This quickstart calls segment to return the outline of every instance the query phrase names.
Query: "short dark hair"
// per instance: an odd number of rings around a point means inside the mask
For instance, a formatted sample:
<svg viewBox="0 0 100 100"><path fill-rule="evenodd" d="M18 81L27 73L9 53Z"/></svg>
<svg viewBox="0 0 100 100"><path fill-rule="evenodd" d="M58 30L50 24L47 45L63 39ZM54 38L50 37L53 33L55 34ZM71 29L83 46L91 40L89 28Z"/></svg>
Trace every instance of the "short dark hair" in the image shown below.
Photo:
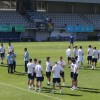
<svg viewBox="0 0 100 100"><path fill-rule="evenodd" d="M90 48L93 46L89 45L89 49Z"/></svg>
<svg viewBox="0 0 100 100"><path fill-rule="evenodd" d="M35 61L37 61L36 57L34 60Z"/></svg>
<svg viewBox="0 0 100 100"><path fill-rule="evenodd" d="M48 60L51 58L49 57L45 58Z"/></svg>
<svg viewBox="0 0 100 100"><path fill-rule="evenodd" d="M60 55L60 59L63 59L62 55L61 57Z"/></svg>
<svg viewBox="0 0 100 100"><path fill-rule="evenodd" d="M82 49L82 46L80 46L80 49Z"/></svg>
<svg viewBox="0 0 100 100"><path fill-rule="evenodd" d="M27 48L24 48L25 51L27 51Z"/></svg>
<svg viewBox="0 0 100 100"><path fill-rule="evenodd" d="M32 62L32 59L30 57L29 61Z"/></svg>
<svg viewBox="0 0 100 100"><path fill-rule="evenodd" d="M41 64L41 60L39 60L38 63Z"/></svg>
<svg viewBox="0 0 100 100"><path fill-rule="evenodd" d="M74 64L76 61L74 57L73 56L71 60Z"/></svg>

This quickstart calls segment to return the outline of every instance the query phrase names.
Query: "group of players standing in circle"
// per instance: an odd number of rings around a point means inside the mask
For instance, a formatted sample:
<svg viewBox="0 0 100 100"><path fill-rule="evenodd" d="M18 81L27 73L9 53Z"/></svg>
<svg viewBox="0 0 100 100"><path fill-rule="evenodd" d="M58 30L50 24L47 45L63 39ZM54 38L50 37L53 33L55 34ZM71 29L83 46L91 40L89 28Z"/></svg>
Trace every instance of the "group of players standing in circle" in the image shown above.
<svg viewBox="0 0 100 100"><path fill-rule="evenodd" d="M65 67L65 61L63 61L63 57L61 56L60 55L59 61L54 63L54 64L53 66L51 60L50 62L50 57L47 57L46 60L46 70L47 84L49 87L51 80L51 72L53 75L52 82L53 86L52 89L52 93L54 93L55 85L58 85L60 89L60 93L62 93L61 84L60 85L61 80L60 77L62 78L63 86L66 86L65 79L64 69ZM84 52L81 45L79 48L79 50L77 46L74 47L73 54L71 48L70 45L66 51L66 55L68 60L68 67L72 68L71 69L71 73L70 74L72 81L72 85L71 89L74 90L78 89L77 88L77 84L78 70L79 68L83 68L84 56ZM39 90L41 93L42 89L42 82L44 79L43 72L43 68L41 64L41 60L37 61L36 57L34 60L34 62L32 62L32 59L29 59L29 61L26 67L28 68L28 88L31 89L32 89L32 86L34 86L34 90L37 91L38 84L40 81ZM91 45L88 46L87 55L88 67L92 68L90 69L95 69L97 64L98 58L100 61L100 51L95 49L97 48L95 46L93 49ZM34 80L36 77L36 83L35 85ZM24 51L27 52L24 54L28 54L29 56L28 51ZM72 56L73 55L73 58Z"/></svg>
<svg viewBox="0 0 100 100"><path fill-rule="evenodd" d="M29 74L28 75L28 89L31 90L34 86L34 90L37 91L38 86L39 88L39 92L43 91L42 90L42 83L44 79L43 68L44 67L40 64L42 63L41 60L37 60L36 57L33 62L31 58L29 58L29 53L27 49L28 48L24 48L24 55L25 69L25 73ZM64 69L66 65L65 66L65 61L63 61L63 57L61 55L59 58L59 61L55 62L54 65L52 63L49 56L46 59L46 73L47 81L47 85L50 86L51 80L51 73L53 74L52 83L53 86L52 89L51 93L54 93L55 87L55 85L59 86L60 92L61 94L62 92L61 85L61 81L60 77L62 78L63 86L66 86L65 80L65 76ZM69 47L68 45L67 51L66 49L66 54L68 62L67 66L71 69L71 73L70 74L72 81L72 85L71 89L74 90L78 89L77 88L77 84L78 70L79 68L83 68L84 56L84 52L81 45L79 48L76 46L75 45L73 52L70 45ZM97 50L96 47L91 48L93 47L90 45L88 46L87 55L88 67L92 68L90 69L95 69L97 64L97 61L100 60L100 50ZM16 72L16 62L15 57L16 59L16 54L14 53L14 49L10 42L9 44L8 49L7 59L8 71L9 74L12 73ZM3 44L4 43L1 43L0 50L1 60L1 64L3 64L3 60L5 56L5 48ZM36 77L36 81L35 83L35 79Z"/></svg>

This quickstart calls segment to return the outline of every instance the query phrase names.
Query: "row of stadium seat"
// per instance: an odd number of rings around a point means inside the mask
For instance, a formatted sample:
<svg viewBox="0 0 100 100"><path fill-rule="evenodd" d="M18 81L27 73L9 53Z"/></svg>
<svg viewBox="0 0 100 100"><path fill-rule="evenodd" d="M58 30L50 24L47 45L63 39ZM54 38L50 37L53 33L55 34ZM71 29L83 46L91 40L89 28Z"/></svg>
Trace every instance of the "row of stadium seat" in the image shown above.
<svg viewBox="0 0 100 100"><path fill-rule="evenodd" d="M0 11L0 25L22 25L26 27L33 27L33 24L24 18L24 16L22 16L16 11Z"/></svg>

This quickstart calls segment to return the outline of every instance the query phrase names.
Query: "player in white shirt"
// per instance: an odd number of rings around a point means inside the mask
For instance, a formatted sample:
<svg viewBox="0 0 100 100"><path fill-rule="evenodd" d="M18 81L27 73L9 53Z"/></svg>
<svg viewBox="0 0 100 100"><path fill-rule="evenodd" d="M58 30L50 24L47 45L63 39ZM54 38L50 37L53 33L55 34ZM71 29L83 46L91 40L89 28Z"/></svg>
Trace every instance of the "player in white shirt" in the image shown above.
<svg viewBox="0 0 100 100"><path fill-rule="evenodd" d="M71 62L72 61L71 65L70 69L71 68L70 76L72 80L72 88L73 86L73 78L74 70L75 58L72 57L72 58Z"/></svg>
<svg viewBox="0 0 100 100"><path fill-rule="evenodd" d="M27 48L24 48L24 56L25 68L25 73L27 73L27 64L29 60L29 54Z"/></svg>
<svg viewBox="0 0 100 100"><path fill-rule="evenodd" d="M72 74L71 78L72 76L72 85L73 85L71 89L73 90L77 89L77 83L78 79L77 81L78 73L78 65L75 60L76 59L72 59L72 67L71 65L72 69L71 70L73 74Z"/></svg>
<svg viewBox="0 0 100 100"><path fill-rule="evenodd" d="M52 93L54 93L55 85L56 81L59 85L60 93L62 93L61 86L60 81L61 83L60 75L60 71L61 73L62 69L59 65L59 63L58 65L56 61L55 64L52 69L53 77L53 84Z"/></svg>
<svg viewBox="0 0 100 100"><path fill-rule="evenodd" d="M82 47L81 45L78 51L78 58L77 62L80 63L81 63L81 67L83 67L83 57L84 53L83 52Z"/></svg>
<svg viewBox="0 0 100 100"><path fill-rule="evenodd" d="M34 75L33 71L35 67L33 66L32 59L29 59L29 61L27 65L28 71L28 86L29 90L33 88L32 87L34 77L33 73Z"/></svg>
<svg viewBox="0 0 100 100"><path fill-rule="evenodd" d="M8 46L9 44L8 49L8 53L13 51L14 49L10 42L9 42Z"/></svg>
<svg viewBox="0 0 100 100"><path fill-rule="evenodd" d="M38 63L35 68L36 76L36 83L35 92L37 90L38 84L39 83L40 83L39 88L39 92L42 92L42 81L44 80L43 73L43 67L41 65L41 61L39 59Z"/></svg>
<svg viewBox="0 0 100 100"><path fill-rule="evenodd" d="M49 86L50 85L51 77L52 64L51 60L50 62L50 57L47 57L46 62L46 76L48 81L47 85Z"/></svg>
<svg viewBox="0 0 100 100"><path fill-rule="evenodd" d="M66 54L68 62L68 67L69 67L71 63L72 51L70 47L70 45L66 51Z"/></svg>
<svg viewBox="0 0 100 100"><path fill-rule="evenodd" d="M34 69L33 71L34 75L33 83L33 87L35 87L34 78L35 80L36 76L35 68L37 64L37 59L35 58L33 63Z"/></svg>
<svg viewBox="0 0 100 100"><path fill-rule="evenodd" d="M60 60L57 62L59 65L59 67L60 65L62 70L60 74L62 78L63 84L63 86L66 86L65 81L65 74L64 74L65 62L64 63L63 58L64 57L60 56Z"/></svg>
<svg viewBox="0 0 100 100"><path fill-rule="evenodd" d="M1 63L2 64L3 64L3 60L5 55L5 48L3 44L4 43L1 43L0 50Z"/></svg>
<svg viewBox="0 0 100 100"><path fill-rule="evenodd" d="M92 64L92 68L90 69L95 69L97 64L98 56L99 55L98 50L97 51L95 46L93 49L93 55Z"/></svg>
<svg viewBox="0 0 100 100"><path fill-rule="evenodd" d="M92 63L92 59L93 49L91 45L89 45L89 47L87 51L87 56L88 54L87 58L89 67L90 67Z"/></svg>
<svg viewBox="0 0 100 100"><path fill-rule="evenodd" d="M74 55L74 57L77 61L78 55L78 49L76 45L73 51Z"/></svg>

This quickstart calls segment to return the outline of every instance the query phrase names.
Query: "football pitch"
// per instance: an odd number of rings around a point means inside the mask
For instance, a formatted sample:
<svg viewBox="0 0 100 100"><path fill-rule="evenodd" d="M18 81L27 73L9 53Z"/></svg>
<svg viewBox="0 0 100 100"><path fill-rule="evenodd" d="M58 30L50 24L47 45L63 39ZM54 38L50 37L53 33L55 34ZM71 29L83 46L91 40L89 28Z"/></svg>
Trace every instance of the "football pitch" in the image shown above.
<svg viewBox="0 0 100 100"><path fill-rule="evenodd" d="M0 100L99 100L100 98L100 62L98 62L97 67L95 70L91 70L91 69L87 67L87 52L88 46L89 44L93 46L93 47L96 46L99 51L100 49L100 42L91 41L89 42L75 42L75 45L80 46L82 45L83 46L84 56L84 67L83 69L79 69L78 84L78 90L74 90L74 91L70 89L71 84L70 73L70 68L68 68L67 63L66 53L65 53L68 46L69 46L69 42L30 42L12 43L13 46L16 54L17 55L16 62L17 63L16 70L17 72L13 74L8 74L7 72L7 68L6 61L7 63L6 57L5 57L3 65L0 65ZM37 58L37 59L42 61L42 65L44 70L44 73L43 91L42 93L38 92L36 92L33 90L28 90L27 81L27 74L23 74L24 70L24 58L23 56L25 47L29 48L28 49L29 54L31 59ZM46 57L49 56L50 56L53 63L56 61L58 61L60 56L63 56L65 63L66 61L65 74L65 78L67 86L64 87L62 86L63 93L61 95L57 86L54 94L50 94L52 86L47 86L47 79L45 76L45 67ZM7 56L8 43L4 43L6 50L6 54Z"/></svg>

